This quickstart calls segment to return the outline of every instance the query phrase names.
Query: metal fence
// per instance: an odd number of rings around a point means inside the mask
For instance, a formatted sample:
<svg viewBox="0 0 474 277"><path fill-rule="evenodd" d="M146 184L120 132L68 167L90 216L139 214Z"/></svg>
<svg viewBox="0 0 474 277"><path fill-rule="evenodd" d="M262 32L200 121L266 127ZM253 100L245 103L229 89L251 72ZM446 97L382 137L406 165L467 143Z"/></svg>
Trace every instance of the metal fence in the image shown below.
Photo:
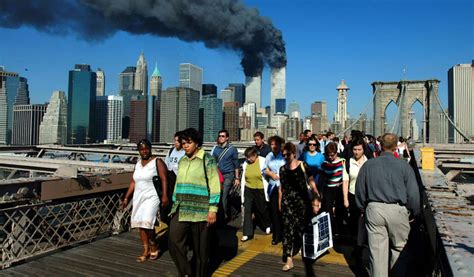
<svg viewBox="0 0 474 277"><path fill-rule="evenodd" d="M4 269L16 262L78 243L92 240L96 237L119 233L130 229L130 208L123 210L119 207L124 191L120 190L90 195L83 197L78 197L34 204L28 204L12 207L0 207L0 230L1 256L0 268Z"/></svg>

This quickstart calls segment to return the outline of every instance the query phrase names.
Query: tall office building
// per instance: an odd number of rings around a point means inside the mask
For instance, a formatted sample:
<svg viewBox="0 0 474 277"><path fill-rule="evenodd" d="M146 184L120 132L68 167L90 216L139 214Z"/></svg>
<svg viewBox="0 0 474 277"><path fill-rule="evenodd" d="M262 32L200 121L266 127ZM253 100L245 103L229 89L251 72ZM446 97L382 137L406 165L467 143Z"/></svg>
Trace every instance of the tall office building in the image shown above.
<svg viewBox="0 0 474 277"><path fill-rule="evenodd" d="M341 131L345 130L347 126L346 122L348 118L347 111L347 93L350 88L346 85L344 80L342 80L340 85L337 88L338 93L337 100L337 112L335 118L335 123L338 123L339 127L340 132Z"/></svg>
<svg viewBox="0 0 474 277"><path fill-rule="evenodd" d="M132 66L127 66L119 75L119 94L122 95L122 91L125 91L134 90L135 86L135 77L136 67Z"/></svg>
<svg viewBox="0 0 474 277"><path fill-rule="evenodd" d="M228 102L224 103L223 114L224 114L223 118L224 122L224 129L228 130L229 133L229 137L230 141L238 141L240 140L239 117L239 102L234 101L236 102Z"/></svg>
<svg viewBox="0 0 474 277"><path fill-rule="evenodd" d="M67 143L67 100L64 91L54 91L51 97L47 108L40 126L39 143L42 144L58 144L63 145Z"/></svg>
<svg viewBox="0 0 474 277"><path fill-rule="evenodd" d="M241 117L245 114L246 117L248 117L248 124L242 124L246 126L244 127L240 127L246 129L250 128L254 129L257 128L257 108L255 103L251 102L247 102L240 108L239 109L239 117Z"/></svg>
<svg viewBox="0 0 474 277"><path fill-rule="evenodd" d="M96 136L95 112L96 106L96 73L91 71L90 65L82 64L76 64L74 70L69 70L68 101L68 121L67 125L68 131L68 142L72 144L81 144L95 142Z"/></svg>
<svg viewBox="0 0 474 277"><path fill-rule="evenodd" d="M245 101L248 102L252 102L256 103L257 107L257 108L261 108L262 88L262 80L261 75L253 77L249 76L246 76L246 94Z"/></svg>
<svg viewBox="0 0 474 277"><path fill-rule="evenodd" d="M279 99L275 99L275 113L285 113L286 109L286 99L277 98Z"/></svg>
<svg viewBox="0 0 474 277"><path fill-rule="evenodd" d="M150 84L150 95L156 97L156 100L159 101L161 100L162 88L162 79L159 69L158 71L157 63L155 63L155 67L151 77Z"/></svg>
<svg viewBox="0 0 474 277"><path fill-rule="evenodd" d="M18 105L29 104L29 95L27 79L19 76L18 73L5 71L5 67L0 67L0 144L10 144L11 140L13 124L13 106Z"/></svg>
<svg viewBox="0 0 474 277"><path fill-rule="evenodd" d="M223 105L224 108L224 104L228 102L235 102L235 96L234 89L228 87L222 90L221 91L221 97Z"/></svg>
<svg viewBox="0 0 474 277"><path fill-rule="evenodd" d="M111 142L123 139L122 138L122 124L123 102L123 97L119 96L100 96L96 98L97 130L97 140L100 142L107 141Z"/></svg>
<svg viewBox="0 0 474 277"><path fill-rule="evenodd" d="M257 107L256 122L257 120L257 129L260 130L264 130L269 124L268 115L266 111L266 109Z"/></svg>
<svg viewBox="0 0 474 277"><path fill-rule="evenodd" d="M172 142L174 139L174 135L177 131L187 129L185 128L192 128L199 129L199 105L200 95L199 91L190 88L182 87L172 87L163 91L161 104L160 119L160 142Z"/></svg>
<svg viewBox="0 0 474 277"><path fill-rule="evenodd" d="M458 64L449 69L448 74L448 108L449 116L461 131L472 140L474 136L474 120L472 115L474 111L473 109L474 105L474 59L471 64ZM460 143L464 141L464 138L456 131L451 124L449 127L449 142L453 141L455 143Z"/></svg>
<svg viewBox="0 0 474 277"><path fill-rule="evenodd" d="M47 104L33 104L31 105L14 105L13 112L13 120L12 143L14 145L37 145L39 142L40 124L42 120L44 113L46 112Z"/></svg>
<svg viewBox="0 0 474 277"><path fill-rule="evenodd" d="M282 136L283 134L283 129L282 131L283 123L290 117L286 114L279 113L277 114L272 115L271 119L271 123L272 127L276 128L278 135Z"/></svg>
<svg viewBox="0 0 474 277"><path fill-rule="evenodd" d="M278 101L278 104L283 102L282 100L286 99L286 67L280 68L272 68L271 73L271 82L270 101L271 113L272 115L278 112L284 112L287 105L283 106L283 111L277 111L277 99L283 99ZM281 108L280 104L279 105L278 108Z"/></svg>
<svg viewBox="0 0 474 277"><path fill-rule="evenodd" d="M217 87L213 84L203 84L202 87L202 96L212 96L217 97Z"/></svg>
<svg viewBox="0 0 474 277"><path fill-rule="evenodd" d="M246 101L246 88L244 84L238 83L231 83L227 86L230 88L233 88L234 94L234 99L233 101L239 102L241 108Z"/></svg>
<svg viewBox="0 0 474 277"><path fill-rule="evenodd" d="M222 100L211 94L209 95L203 95L200 104L200 127L199 129L203 135L204 142L215 142L218 133L223 127L223 115Z"/></svg>
<svg viewBox="0 0 474 277"><path fill-rule="evenodd" d="M103 71L99 68L98 69L96 73L97 77L96 82L96 96L104 96L105 94L105 75Z"/></svg>
<svg viewBox="0 0 474 277"><path fill-rule="evenodd" d="M310 121L311 129L313 133L318 134L326 133L330 128L329 129L329 124L327 116L327 105L326 101L316 101L311 104L311 117Z"/></svg>
<svg viewBox="0 0 474 277"><path fill-rule="evenodd" d="M190 88L200 92L200 96L202 92L203 73L203 69L197 66L190 63L181 63L180 65L179 78L179 86L185 88Z"/></svg>
<svg viewBox="0 0 474 277"><path fill-rule="evenodd" d="M290 116L291 118L291 116L294 112L298 112L299 115L300 113L300 108L299 104L295 101L292 101L288 106L288 113Z"/></svg>
<svg viewBox="0 0 474 277"><path fill-rule="evenodd" d="M301 119L297 118L287 118L282 124L282 128L281 126L282 132L282 136L286 141L296 140L299 138L299 134L303 131L303 122Z"/></svg>
<svg viewBox="0 0 474 277"><path fill-rule="evenodd" d="M147 65L143 52L140 55L136 65L135 77L134 88L136 90L142 91L143 96L148 94L148 72Z"/></svg>
<svg viewBox="0 0 474 277"><path fill-rule="evenodd" d="M142 99L131 100L130 105L130 131L129 138L131 143L136 143L142 139L147 138L147 99L142 98Z"/></svg>
<svg viewBox="0 0 474 277"><path fill-rule="evenodd" d="M327 118L327 105L326 101L316 101L311 104L311 115L319 115Z"/></svg>

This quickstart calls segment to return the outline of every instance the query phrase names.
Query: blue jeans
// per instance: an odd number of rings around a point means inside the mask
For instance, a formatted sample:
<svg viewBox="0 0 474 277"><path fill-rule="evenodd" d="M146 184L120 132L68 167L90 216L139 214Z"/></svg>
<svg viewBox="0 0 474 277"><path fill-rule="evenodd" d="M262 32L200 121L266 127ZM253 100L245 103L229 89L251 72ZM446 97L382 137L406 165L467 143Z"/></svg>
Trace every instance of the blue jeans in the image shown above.
<svg viewBox="0 0 474 277"><path fill-rule="evenodd" d="M233 185L234 185L235 173L233 172L229 172L231 173L227 173L223 174L224 179L223 188L222 199L222 203L224 211L226 217L231 215L230 214L230 209L228 201L229 192Z"/></svg>

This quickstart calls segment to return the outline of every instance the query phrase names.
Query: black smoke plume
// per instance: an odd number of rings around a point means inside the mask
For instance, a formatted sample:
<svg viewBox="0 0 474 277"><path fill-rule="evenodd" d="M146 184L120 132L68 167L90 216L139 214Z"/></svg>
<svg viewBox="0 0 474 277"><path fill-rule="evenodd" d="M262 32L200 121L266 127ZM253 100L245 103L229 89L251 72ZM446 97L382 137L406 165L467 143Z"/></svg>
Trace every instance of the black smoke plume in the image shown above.
<svg viewBox="0 0 474 277"><path fill-rule="evenodd" d="M261 16L257 10L246 6L238 0L0 0L0 26L8 28L18 28L22 26L29 26L41 31L62 35L74 33L89 41L100 41L113 35L116 31L121 30L136 34L150 34L166 37L176 37L185 41L202 41L209 48L216 48L220 47L233 49L241 52L243 57L241 62L246 76L257 76L261 73L265 64L273 68L279 68L286 65L285 45L280 31L276 29L268 18Z"/></svg>

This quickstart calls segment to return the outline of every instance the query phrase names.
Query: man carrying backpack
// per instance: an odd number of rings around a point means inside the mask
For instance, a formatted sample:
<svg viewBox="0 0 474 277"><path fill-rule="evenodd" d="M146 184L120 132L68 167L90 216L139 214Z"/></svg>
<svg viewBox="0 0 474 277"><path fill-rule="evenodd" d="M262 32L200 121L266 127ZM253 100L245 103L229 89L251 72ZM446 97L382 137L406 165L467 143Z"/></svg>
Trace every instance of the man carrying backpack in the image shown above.
<svg viewBox="0 0 474 277"><path fill-rule="evenodd" d="M224 178L222 198L222 202L224 213L227 218L231 217L230 209L228 201L229 192L233 185L240 186L240 178L238 157L238 153L236 148L230 144L229 139L229 132L225 129L218 132L217 145L212 149L211 154L216 160L218 164L218 168L221 172Z"/></svg>

